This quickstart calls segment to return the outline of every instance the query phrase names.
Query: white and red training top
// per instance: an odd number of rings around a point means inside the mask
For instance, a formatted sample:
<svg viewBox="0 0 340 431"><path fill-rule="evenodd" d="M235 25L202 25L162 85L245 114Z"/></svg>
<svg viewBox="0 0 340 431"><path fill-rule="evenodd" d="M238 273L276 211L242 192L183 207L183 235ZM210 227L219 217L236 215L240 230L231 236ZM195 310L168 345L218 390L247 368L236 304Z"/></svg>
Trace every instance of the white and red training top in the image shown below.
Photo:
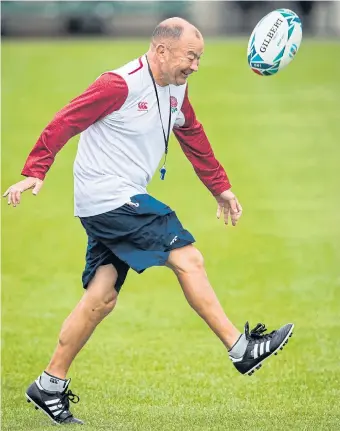
<svg viewBox="0 0 340 431"><path fill-rule="evenodd" d="M131 196L142 193L147 193L146 188L164 155L165 147L163 132L154 87L149 73L145 55L116 70L102 74L87 90L64 107L45 128L27 159L22 174L43 179L52 164L57 153L71 137L81 133L74 168L75 215L82 217L97 215L117 208L129 201ZM187 84L180 86L157 87L164 129L166 134L168 129L170 102L171 96L171 127L183 150L200 179L213 194L217 195L231 187L224 169L216 159L202 126L197 120L188 98Z"/></svg>

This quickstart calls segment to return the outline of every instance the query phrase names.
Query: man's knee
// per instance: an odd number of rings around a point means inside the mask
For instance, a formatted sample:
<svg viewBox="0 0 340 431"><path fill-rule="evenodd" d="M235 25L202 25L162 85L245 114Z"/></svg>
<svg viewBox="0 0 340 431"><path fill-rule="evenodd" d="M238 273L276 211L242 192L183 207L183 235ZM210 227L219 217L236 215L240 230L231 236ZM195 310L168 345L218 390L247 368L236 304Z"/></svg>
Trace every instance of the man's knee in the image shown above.
<svg viewBox="0 0 340 431"><path fill-rule="evenodd" d="M191 245L183 247L171 251L167 264L174 272L178 275L185 273L190 273L204 271L204 260L201 252Z"/></svg>
<svg viewBox="0 0 340 431"><path fill-rule="evenodd" d="M115 290L115 286L118 275L116 269L110 264L101 266L98 268L94 277L91 281L83 298L87 307L91 317L95 319L101 319L108 315L114 308L116 304L118 295L117 291Z"/></svg>
<svg viewBox="0 0 340 431"><path fill-rule="evenodd" d="M90 306L92 316L95 318L99 317L103 318L109 314L114 308L116 304L117 300L117 291L116 293L112 292L111 294L108 294L102 297L92 298Z"/></svg>

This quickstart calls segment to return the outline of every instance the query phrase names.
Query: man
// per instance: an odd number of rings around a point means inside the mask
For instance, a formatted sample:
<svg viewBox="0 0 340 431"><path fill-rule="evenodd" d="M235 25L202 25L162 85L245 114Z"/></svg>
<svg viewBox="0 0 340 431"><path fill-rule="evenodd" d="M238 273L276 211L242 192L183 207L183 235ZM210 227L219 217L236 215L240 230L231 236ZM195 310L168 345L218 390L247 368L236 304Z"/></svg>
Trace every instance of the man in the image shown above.
<svg viewBox="0 0 340 431"><path fill-rule="evenodd" d="M226 173L215 157L201 124L197 121L188 97L187 78L197 71L204 46L202 35L194 26L179 17L162 21L154 30L149 50L145 55L114 71L102 74L86 91L61 110L44 130L28 158L22 172L27 178L10 187L4 194L13 206L19 205L22 192L29 189L36 195L41 188L46 174L57 153L72 136L81 133L74 169L75 214L80 220L88 235L88 244L83 281L85 292L81 300L63 324L56 349L45 371L31 384L26 393L27 400L45 412L56 423L83 423L69 412L69 401L78 402L79 398L68 389L70 379L66 378L71 363L92 334L99 322L113 310L130 266L139 273L152 266L159 265L166 266L174 271L189 303L225 345L237 370L243 374L252 374L265 359L284 346L292 332L294 324L289 324L264 336L265 326L260 324L249 333L248 322L242 335L228 319L208 280L200 252L193 246L194 238L181 224L172 209L147 194L146 188L165 153L165 158L160 177L165 177L169 134L173 130L184 152L201 180L218 201L217 218L223 213L226 224L230 218L234 227L242 214L242 207L233 193Z"/></svg>

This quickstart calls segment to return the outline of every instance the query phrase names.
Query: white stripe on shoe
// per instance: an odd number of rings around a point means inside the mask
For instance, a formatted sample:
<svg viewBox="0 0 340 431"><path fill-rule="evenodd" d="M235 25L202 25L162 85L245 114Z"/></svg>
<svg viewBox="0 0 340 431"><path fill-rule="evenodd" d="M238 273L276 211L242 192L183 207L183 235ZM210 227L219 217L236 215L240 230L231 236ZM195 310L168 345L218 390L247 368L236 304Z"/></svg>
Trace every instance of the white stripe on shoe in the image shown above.
<svg viewBox="0 0 340 431"><path fill-rule="evenodd" d="M60 414L63 410L61 408L60 410L54 411L52 412L54 416L56 416Z"/></svg>
<svg viewBox="0 0 340 431"><path fill-rule="evenodd" d="M266 343L266 353L270 353L270 341L269 339Z"/></svg>
<svg viewBox="0 0 340 431"><path fill-rule="evenodd" d="M266 343L262 342L260 345L260 349L259 356L262 356L264 352L264 344Z"/></svg>
<svg viewBox="0 0 340 431"><path fill-rule="evenodd" d="M257 359L258 355L258 344L256 343L254 347L254 359Z"/></svg>
<svg viewBox="0 0 340 431"><path fill-rule="evenodd" d="M50 405L59 403L60 402L60 398L56 398L58 399L49 400L45 402L46 405Z"/></svg>
<svg viewBox="0 0 340 431"><path fill-rule="evenodd" d="M50 407L48 407L50 411L52 411L60 409L60 407L59 402L58 404Z"/></svg>

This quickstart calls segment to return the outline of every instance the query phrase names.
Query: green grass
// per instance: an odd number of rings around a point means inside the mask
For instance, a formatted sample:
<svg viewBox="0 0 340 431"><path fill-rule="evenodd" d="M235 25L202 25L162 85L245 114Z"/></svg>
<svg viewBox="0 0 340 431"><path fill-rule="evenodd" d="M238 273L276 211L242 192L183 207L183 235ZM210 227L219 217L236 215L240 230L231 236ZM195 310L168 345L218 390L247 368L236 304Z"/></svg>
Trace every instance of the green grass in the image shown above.
<svg viewBox="0 0 340 431"><path fill-rule="evenodd" d="M74 409L90 430L262 430L340 430L340 346L339 337L340 271L339 176L340 140L340 44L304 41L296 59L286 70L271 78L258 77L247 68L245 56L246 41L224 42L207 42L200 72L190 80L190 95L198 117L203 123L219 160L225 166L244 209L243 219L237 228L226 227L216 221L214 200L196 177L174 139L170 143L168 175L164 184L156 177L150 187L151 194L174 207L182 222L196 237L198 247L204 255L209 276L227 313L240 329L248 318L253 325L262 320L272 329L292 320L296 325L295 335L283 353L271 360L251 378L237 375L222 345L187 305L173 275L165 268L154 268L139 276L131 272L113 314L103 322L71 368L72 388L82 399ZM73 216L72 166L78 140L73 138L60 153L39 196L24 195L22 204L16 209L2 206L2 430L50 430L52 426L46 417L25 403L24 390L47 364L54 348L61 323L82 295L80 276L83 268L86 238L79 222ZM148 42L92 41L5 42L2 50L2 190L18 180L26 157L41 131L57 110L79 93L103 71L113 69L146 50Z"/></svg>

